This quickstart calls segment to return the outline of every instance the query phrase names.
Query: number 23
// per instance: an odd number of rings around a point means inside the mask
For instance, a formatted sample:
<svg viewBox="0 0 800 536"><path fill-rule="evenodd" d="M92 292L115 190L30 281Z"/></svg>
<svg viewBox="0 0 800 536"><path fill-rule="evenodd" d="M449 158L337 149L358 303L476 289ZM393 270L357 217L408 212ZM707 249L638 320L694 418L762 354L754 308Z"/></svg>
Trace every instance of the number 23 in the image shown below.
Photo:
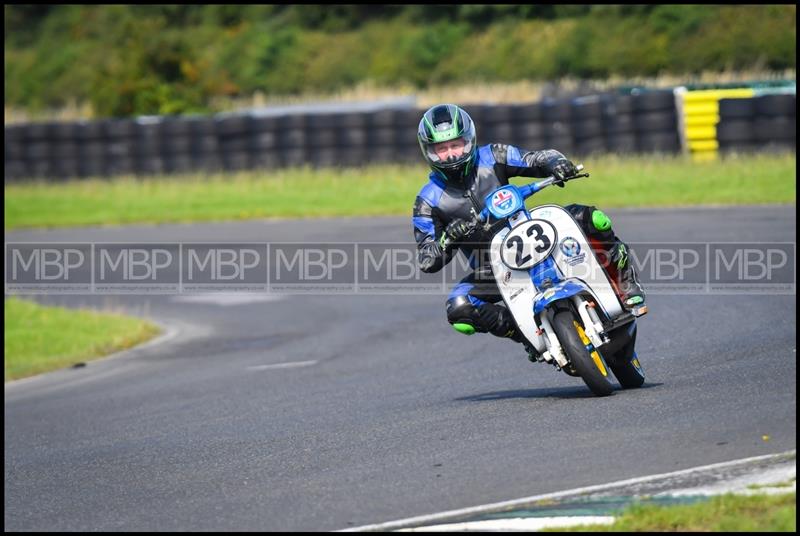
<svg viewBox="0 0 800 536"><path fill-rule="evenodd" d="M534 224L527 229L526 234L530 237L535 232L534 240L541 244L536 246L534 249L537 253L541 253L549 249L551 242L547 235L543 233L542 227L538 224ZM529 254L522 258L523 250L523 241L521 237L517 236L512 236L507 243L507 248L511 249L516 246L516 262L518 266L524 265L526 263L532 258Z"/></svg>

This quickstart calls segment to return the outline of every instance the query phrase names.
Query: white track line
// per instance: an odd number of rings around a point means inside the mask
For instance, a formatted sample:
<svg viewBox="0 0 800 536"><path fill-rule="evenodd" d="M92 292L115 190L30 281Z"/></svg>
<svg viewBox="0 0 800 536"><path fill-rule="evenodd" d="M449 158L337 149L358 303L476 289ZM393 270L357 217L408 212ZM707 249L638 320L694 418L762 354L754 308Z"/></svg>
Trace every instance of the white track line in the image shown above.
<svg viewBox="0 0 800 536"><path fill-rule="evenodd" d="M439 522L446 519L458 516L465 516L482 514L525 505L538 501L561 498L574 495L599 492L618 487L645 483L667 478L695 473L703 471L727 468L759 461L792 455L796 455L796 449L783 453L753 457L692 468L668 473L658 474L568 490L501 502L403 519L394 521L340 530L340 532L363 531L382 531L400 529L408 526Z"/></svg>
<svg viewBox="0 0 800 536"><path fill-rule="evenodd" d="M399 529L398 532L477 532L528 532L537 531L547 528L569 527L580 525L612 524L616 518L612 516L563 516L561 517L515 518L489 520L461 523L445 524L405 529Z"/></svg>
<svg viewBox="0 0 800 536"><path fill-rule="evenodd" d="M250 366L246 369L256 371L273 369L290 368L300 367L307 366L315 365L319 361L304 361L300 362L292 362L263 365Z"/></svg>

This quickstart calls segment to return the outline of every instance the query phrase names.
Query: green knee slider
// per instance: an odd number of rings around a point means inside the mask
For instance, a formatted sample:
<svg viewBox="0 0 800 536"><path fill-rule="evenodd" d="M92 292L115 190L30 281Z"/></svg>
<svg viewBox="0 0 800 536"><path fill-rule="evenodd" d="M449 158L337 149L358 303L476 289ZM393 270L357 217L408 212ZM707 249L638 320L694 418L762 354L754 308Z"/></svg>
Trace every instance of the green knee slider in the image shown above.
<svg viewBox="0 0 800 536"><path fill-rule="evenodd" d="M595 228L599 231L608 231L611 227L611 220L606 214L599 210L595 209L592 213L592 222Z"/></svg>
<svg viewBox="0 0 800 536"><path fill-rule="evenodd" d="M470 335L474 334L476 330L472 325L464 323L454 323L452 325L455 330L466 335Z"/></svg>

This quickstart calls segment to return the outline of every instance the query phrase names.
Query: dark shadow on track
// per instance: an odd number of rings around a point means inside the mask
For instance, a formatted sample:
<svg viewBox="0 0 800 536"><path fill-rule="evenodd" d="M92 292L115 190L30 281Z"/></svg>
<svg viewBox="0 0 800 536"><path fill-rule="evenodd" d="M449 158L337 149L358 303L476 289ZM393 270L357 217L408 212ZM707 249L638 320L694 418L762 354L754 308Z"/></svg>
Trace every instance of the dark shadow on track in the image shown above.
<svg viewBox="0 0 800 536"><path fill-rule="evenodd" d="M594 399L598 398L585 385L577 385L573 387L567 387L540 389L512 390L485 393L457 398L453 400L458 401L480 402L498 400L520 398L546 398L569 399L578 399L587 398ZM647 383L636 389L623 389L618 386L615 390L615 397L624 392L634 392L638 390L656 387L663 385L662 383Z"/></svg>

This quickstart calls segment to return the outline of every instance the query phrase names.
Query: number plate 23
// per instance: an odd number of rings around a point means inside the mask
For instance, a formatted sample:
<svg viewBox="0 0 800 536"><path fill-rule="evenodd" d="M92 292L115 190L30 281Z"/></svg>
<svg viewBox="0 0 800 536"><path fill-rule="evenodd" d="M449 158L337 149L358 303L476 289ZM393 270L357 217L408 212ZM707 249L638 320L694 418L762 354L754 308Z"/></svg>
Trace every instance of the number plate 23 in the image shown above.
<svg viewBox="0 0 800 536"><path fill-rule="evenodd" d="M501 247L501 259L506 266L513 269L528 269L547 258L557 241L556 229L547 220L533 219L522 223L513 228L505 238Z"/></svg>

